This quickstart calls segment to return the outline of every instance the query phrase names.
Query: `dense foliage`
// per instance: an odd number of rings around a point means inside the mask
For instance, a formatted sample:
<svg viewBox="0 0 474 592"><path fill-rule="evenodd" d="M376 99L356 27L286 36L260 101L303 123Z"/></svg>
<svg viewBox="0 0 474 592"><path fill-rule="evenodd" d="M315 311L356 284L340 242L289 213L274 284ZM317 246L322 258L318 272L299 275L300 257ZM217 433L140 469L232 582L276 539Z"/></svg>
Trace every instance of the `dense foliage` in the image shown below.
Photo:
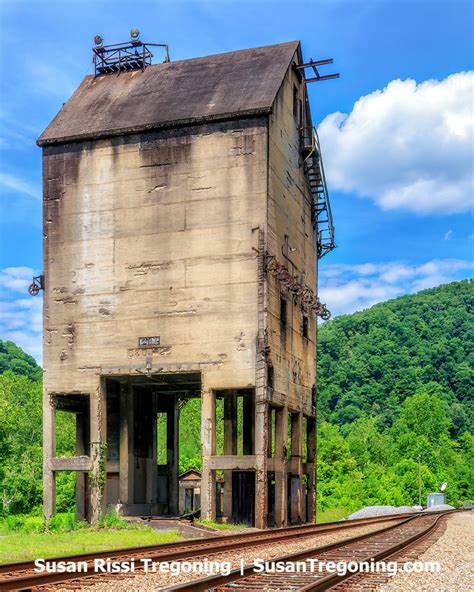
<svg viewBox="0 0 474 592"><path fill-rule="evenodd" d="M318 509L336 508L352 510L368 504L413 504L417 502L417 458L421 453L423 495L447 481L448 502L456 503L474 497L469 488L473 481L471 470L473 446L473 349L474 317L472 309L472 283L462 281L382 303L362 312L339 317L319 329L318 454ZM0 515L30 513L41 505L42 485L41 370L33 359L12 343L0 341ZM200 466L200 400L189 401L181 411L180 432L180 470ZM58 455L73 454L74 438L74 415L58 411L56 435ZM58 511L69 511L74 505L74 474L60 472L57 479ZM217 434L218 446L222 446L222 421ZM222 403L218 401L218 413L222 416Z"/></svg>
<svg viewBox="0 0 474 592"><path fill-rule="evenodd" d="M42 503L42 370L33 357L27 354L13 342L0 340L0 515L15 513L28 513ZM57 448L60 454L65 454L74 438L74 418L69 414L59 414L57 429ZM61 474L58 478L58 508L63 511L71 509L73 503L74 479L72 474Z"/></svg>
<svg viewBox="0 0 474 592"><path fill-rule="evenodd" d="M318 356L319 387L318 396L319 437L318 494L320 508L335 507L356 508L366 504L412 504L417 502L417 456L421 453L423 496L430 491L437 491L441 482L448 481L447 498L455 503L473 496L469 488L472 483L473 414L472 397L474 390L474 323L472 282L465 280L385 302L358 313L339 317L320 328Z"/></svg>
<svg viewBox="0 0 474 592"><path fill-rule="evenodd" d="M39 380L42 375L42 370L37 364L34 358L26 353L19 347L11 341L2 341L0 338L0 374L8 370L10 370L16 374L26 376L32 380Z"/></svg>
<svg viewBox="0 0 474 592"><path fill-rule="evenodd" d="M32 509L41 505L42 499L42 385L40 380L33 381L25 376L15 374L7 370L0 377L0 514L17 513L29 513ZM73 414L61 413L57 417L56 443L59 455L66 454L71 448L70 443L75 439L75 427ZM72 509L74 492L74 478L72 473L59 473L57 480L57 503L59 512Z"/></svg>

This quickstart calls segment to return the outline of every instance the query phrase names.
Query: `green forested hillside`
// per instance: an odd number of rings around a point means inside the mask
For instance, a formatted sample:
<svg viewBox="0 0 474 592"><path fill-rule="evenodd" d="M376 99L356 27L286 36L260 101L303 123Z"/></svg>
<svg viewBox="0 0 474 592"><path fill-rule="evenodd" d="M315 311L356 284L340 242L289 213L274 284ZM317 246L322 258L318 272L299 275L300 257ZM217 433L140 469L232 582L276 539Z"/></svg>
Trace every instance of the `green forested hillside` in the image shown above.
<svg viewBox="0 0 474 592"><path fill-rule="evenodd" d="M437 489L441 481L448 481L447 497L453 502L472 497L472 439L474 378L473 351L474 339L473 284L468 280L441 286L379 304L359 313L339 317L320 328L318 358L319 386L318 390L319 448L319 503L321 508L338 506L354 508L367 503L408 504L417 502L416 460L419 453L422 460L423 493Z"/></svg>
<svg viewBox="0 0 474 592"><path fill-rule="evenodd" d="M473 359L474 325L472 282L462 281L379 304L365 311L340 317L323 325L319 330L318 449L318 506L320 510L335 508L348 512L369 504L417 504L417 456L421 453L423 494L438 489L440 482L448 481L447 502L457 503L474 497L471 487L473 482ZM29 512L41 504L42 443L41 422L41 371L32 358L12 343L0 341L0 514ZM180 433L180 470L200 466L200 401L192 400L181 410ZM74 438L74 416L60 411L57 415L57 450L59 455L72 453ZM58 510L70 509L74 502L74 475L62 472L57 479ZM222 441L222 425L218 425L218 441Z"/></svg>
<svg viewBox="0 0 474 592"><path fill-rule="evenodd" d="M26 376L33 380L39 380L42 376L42 371L33 357L27 354L19 347L11 341L2 341L0 338L0 374L8 370L10 370L16 374Z"/></svg>
<svg viewBox="0 0 474 592"><path fill-rule="evenodd" d="M393 420L402 401L419 390L439 395L448 404L448 411L453 423L451 429L453 436L462 433L474 419L468 401L474 390L474 336L473 283L466 280L385 302L359 313L339 317L323 326L319 332L318 368L319 372L319 416L341 426L358 418L376 414L388 426Z"/></svg>

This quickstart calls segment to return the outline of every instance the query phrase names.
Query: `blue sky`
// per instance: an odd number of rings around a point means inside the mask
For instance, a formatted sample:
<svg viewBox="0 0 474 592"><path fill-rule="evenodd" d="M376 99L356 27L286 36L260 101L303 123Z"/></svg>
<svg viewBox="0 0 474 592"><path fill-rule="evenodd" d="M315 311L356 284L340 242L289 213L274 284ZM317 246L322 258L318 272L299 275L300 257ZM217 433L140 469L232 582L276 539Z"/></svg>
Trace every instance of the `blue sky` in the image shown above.
<svg viewBox="0 0 474 592"><path fill-rule="evenodd" d="M335 314L359 310L381 300L472 275L473 236L472 211L472 167L473 17L471 2L435 0L286 1L166 0L125 2L118 0L1 0L0 13L2 39L0 101L0 338L14 340L40 360L41 298L32 299L25 292L31 274L41 272L41 154L34 141L90 69L92 37L99 32L108 43L126 40L131 26L140 28L142 40L169 43L172 61L300 38L305 58L334 58L335 64L326 71L339 71L342 78L310 86L314 122L318 122L336 225L338 249L322 260L320 278L321 297Z"/></svg>

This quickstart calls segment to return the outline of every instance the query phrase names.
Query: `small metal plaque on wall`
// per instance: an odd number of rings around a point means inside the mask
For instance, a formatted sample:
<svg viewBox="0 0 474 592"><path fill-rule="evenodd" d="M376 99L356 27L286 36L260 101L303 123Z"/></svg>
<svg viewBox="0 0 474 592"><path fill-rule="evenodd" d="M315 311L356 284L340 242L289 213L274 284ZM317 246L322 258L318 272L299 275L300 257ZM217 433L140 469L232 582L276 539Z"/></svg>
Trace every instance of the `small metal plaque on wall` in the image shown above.
<svg viewBox="0 0 474 592"><path fill-rule="evenodd" d="M141 347L155 347L160 345L160 336L153 336L149 337L139 337L138 340L138 346Z"/></svg>

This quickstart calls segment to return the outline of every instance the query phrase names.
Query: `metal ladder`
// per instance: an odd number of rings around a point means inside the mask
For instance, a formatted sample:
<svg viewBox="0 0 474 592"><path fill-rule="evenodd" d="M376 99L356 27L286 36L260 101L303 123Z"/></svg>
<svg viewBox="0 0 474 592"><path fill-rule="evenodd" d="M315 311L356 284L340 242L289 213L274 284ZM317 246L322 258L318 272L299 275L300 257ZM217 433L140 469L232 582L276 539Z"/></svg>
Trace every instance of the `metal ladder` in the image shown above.
<svg viewBox="0 0 474 592"><path fill-rule="evenodd" d="M320 259L336 247L335 240L335 232L322 159L319 140L316 130L313 126L302 128L301 132L301 144L304 161L304 168L311 196L312 214L313 225L317 228L318 236L318 243L317 247L318 257Z"/></svg>

